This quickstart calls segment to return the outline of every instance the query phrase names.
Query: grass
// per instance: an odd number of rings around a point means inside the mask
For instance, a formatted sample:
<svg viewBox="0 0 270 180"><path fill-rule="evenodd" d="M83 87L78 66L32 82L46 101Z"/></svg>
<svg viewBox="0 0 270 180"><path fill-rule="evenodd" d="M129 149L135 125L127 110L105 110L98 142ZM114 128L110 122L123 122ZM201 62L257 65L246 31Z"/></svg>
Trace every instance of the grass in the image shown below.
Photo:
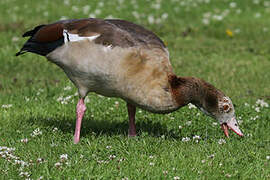
<svg viewBox="0 0 270 180"><path fill-rule="evenodd" d="M267 39L270 34L270 4L266 1L234 1L227 0L217 1L179 1L175 0L163 1L89 1L85 0L77 1L51 1L1 0L0 5L0 152L0 179L37 179L43 177L43 179L183 179L270 179L270 138L269 134L270 120L269 107L261 107L256 101L261 98L266 103L270 103L270 43ZM14 55L26 39L19 38L23 32L39 24L57 21L62 18L84 18L90 16L104 17L115 17L129 20L143 25L158 34L168 46L175 73L179 75L200 77L210 82L230 96L236 106L236 113L246 137L240 139L233 134L227 140L214 120L204 115L198 110L185 107L176 112L166 115L158 115L138 110L136 117L138 136L134 138L127 138L128 120L125 104L122 100L89 94L88 109L82 125L81 143L74 145L72 139L75 126L75 108L77 101L76 90L60 69L40 56L29 54L16 58ZM67 98L63 105L58 97ZM226 30L232 31L232 36L226 34ZM192 140L185 142L186 136ZM196 134L200 139L193 139Z"/></svg>

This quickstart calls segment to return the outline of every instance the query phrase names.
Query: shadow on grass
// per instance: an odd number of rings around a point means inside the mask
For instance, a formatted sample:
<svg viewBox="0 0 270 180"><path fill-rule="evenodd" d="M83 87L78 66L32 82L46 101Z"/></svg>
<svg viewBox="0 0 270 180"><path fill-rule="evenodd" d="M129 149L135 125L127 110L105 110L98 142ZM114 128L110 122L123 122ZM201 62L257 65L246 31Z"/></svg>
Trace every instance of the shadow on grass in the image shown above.
<svg viewBox="0 0 270 180"><path fill-rule="evenodd" d="M95 134L100 135L105 134L109 136L114 135L128 135L128 120L124 122L114 122L109 120L87 119L83 119L81 130L81 137L85 136L94 132ZM137 135L140 136L145 133L150 136L157 137L164 135L168 138L178 139L182 137L180 134L172 130L168 130L167 126L163 125L158 122L154 122L148 121L137 120L136 125ZM52 129L56 127L64 133L73 133L75 129L75 124L76 119L74 119L63 117L56 118L40 117L35 117L27 119L29 123L34 124L48 128L48 125Z"/></svg>

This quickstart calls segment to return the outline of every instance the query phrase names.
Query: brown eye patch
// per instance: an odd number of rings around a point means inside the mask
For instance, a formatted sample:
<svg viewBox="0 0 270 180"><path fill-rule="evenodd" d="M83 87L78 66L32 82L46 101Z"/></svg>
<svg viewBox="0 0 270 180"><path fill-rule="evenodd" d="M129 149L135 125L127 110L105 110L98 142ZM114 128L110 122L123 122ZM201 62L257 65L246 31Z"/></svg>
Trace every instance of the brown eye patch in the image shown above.
<svg viewBox="0 0 270 180"><path fill-rule="evenodd" d="M228 104L226 104L224 105L223 106L224 113L225 111L226 113L230 111L231 109L229 105Z"/></svg>

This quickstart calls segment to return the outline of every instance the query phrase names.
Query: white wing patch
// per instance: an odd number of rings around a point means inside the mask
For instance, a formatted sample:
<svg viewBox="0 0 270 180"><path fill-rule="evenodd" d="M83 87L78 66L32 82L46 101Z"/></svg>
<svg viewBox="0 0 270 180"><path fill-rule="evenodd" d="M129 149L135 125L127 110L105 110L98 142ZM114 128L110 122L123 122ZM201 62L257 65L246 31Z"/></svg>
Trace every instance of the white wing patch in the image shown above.
<svg viewBox="0 0 270 180"><path fill-rule="evenodd" d="M68 31L64 29L63 32L64 39L64 43L68 43L69 41L71 42L80 41L88 39L88 40L92 41L98 37L100 36L100 34L92 36L84 37L82 37L76 34L72 34L68 32Z"/></svg>

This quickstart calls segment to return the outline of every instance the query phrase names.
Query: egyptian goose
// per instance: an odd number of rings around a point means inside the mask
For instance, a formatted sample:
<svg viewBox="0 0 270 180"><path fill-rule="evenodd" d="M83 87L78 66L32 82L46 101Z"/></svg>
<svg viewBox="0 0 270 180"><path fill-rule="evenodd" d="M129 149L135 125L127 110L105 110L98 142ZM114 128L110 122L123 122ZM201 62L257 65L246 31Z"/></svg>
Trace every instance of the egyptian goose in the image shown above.
<svg viewBox="0 0 270 180"><path fill-rule="evenodd" d="M81 124L86 108L84 103L84 99L90 91L109 97L119 97L126 101L129 119L129 136L136 136L135 119L136 107L155 113L170 113L190 103L192 103L206 114L218 120L226 136L229 137L228 129L230 129L240 136L243 136L236 121L234 108L230 98L210 84L201 79L193 77L182 77L174 75L169 59L169 54L167 49L163 42L152 32L138 25L124 20L112 19L102 19L88 18L90 19L64 20L46 25L40 25L29 31L23 34L23 37L30 37L20 50L16 55L17 56L27 52L31 52L44 56L50 61L61 67L68 77L78 89L80 98L77 105L77 114L76 127L74 137L74 143L78 143L80 138L80 132Z"/></svg>

